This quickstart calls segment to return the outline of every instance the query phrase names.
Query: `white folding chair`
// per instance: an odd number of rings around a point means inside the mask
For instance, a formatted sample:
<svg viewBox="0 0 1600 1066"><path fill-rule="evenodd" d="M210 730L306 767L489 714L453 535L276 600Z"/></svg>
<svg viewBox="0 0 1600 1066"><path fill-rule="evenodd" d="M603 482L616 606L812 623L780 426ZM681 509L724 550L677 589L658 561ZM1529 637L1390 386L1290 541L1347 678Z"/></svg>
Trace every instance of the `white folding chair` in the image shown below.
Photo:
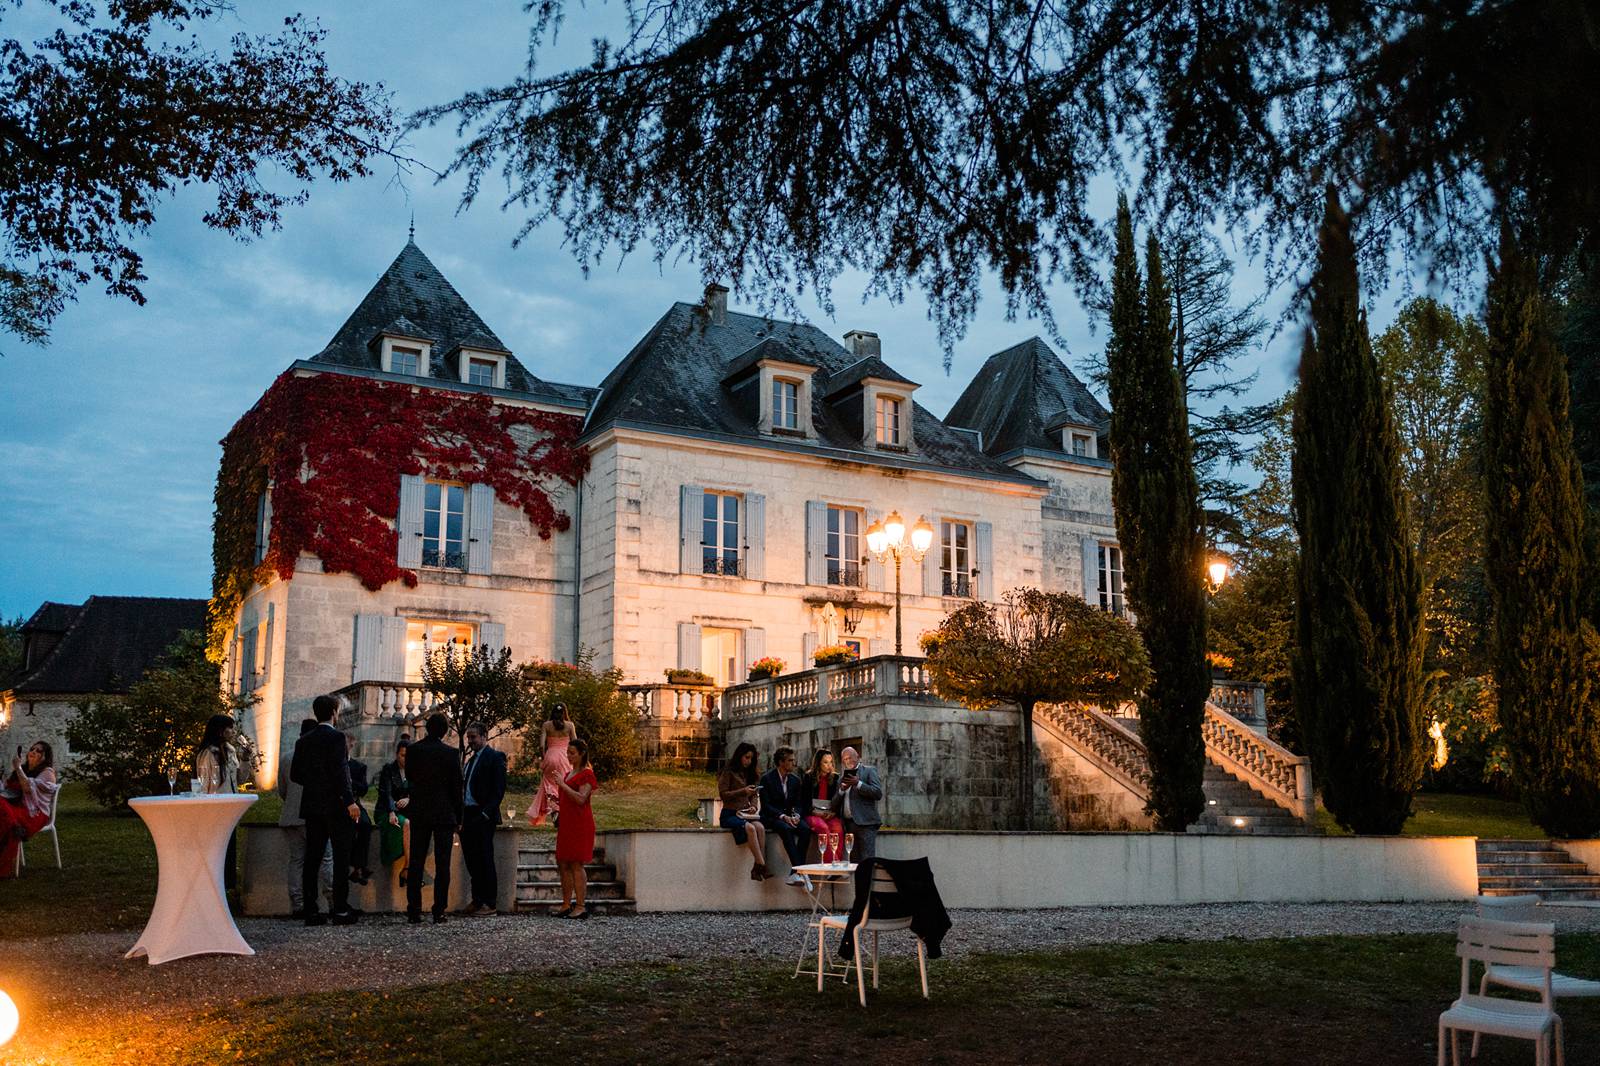
<svg viewBox="0 0 1600 1066"><path fill-rule="evenodd" d="M873 918L872 911L874 901L878 896L896 894L898 890L892 878L886 870L874 867L869 895L864 907L861 920L852 931L854 952L851 962L856 972L860 1005L866 1006L865 985L862 962L862 933L872 934L872 983L875 991L879 986L878 948L880 933L910 929L912 920L909 916L900 918ZM844 929L848 922L847 915L826 915L821 918L818 933L819 970L823 943L823 929L828 928ZM925 999L929 998L926 963L926 949L920 937L915 937L922 994Z"/></svg>
<svg viewBox="0 0 1600 1066"><path fill-rule="evenodd" d="M61 779L57 778L57 790L51 798L50 815L48 823L33 836L37 837L47 831L51 833L53 840L58 869L62 868L62 862L59 844L59 837L56 826L57 809L59 804ZM15 876L20 877L22 870L25 865L24 841L18 842Z"/></svg>
<svg viewBox="0 0 1600 1066"><path fill-rule="evenodd" d="M1445 1065L1445 1035L1449 1033L1452 1065L1460 1066L1460 1033L1464 1031L1532 1040L1535 1044L1536 1066L1551 1066L1551 1048L1553 1040L1555 1066L1565 1066L1561 1019L1554 1011L1551 978L1555 961L1554 924L1498 921L1464 916L1459 923L1457 953L1461 960L1460 994L1452 1006L1438 1017L1438 1066ZM1501 966L1529 967L1540 975L1538 1003L1494 998L1471 992L1472 962Z"/></svg>
<svg viewBox="0 0 1600 1066"><path fill-rule="evenodd" d="M1515 922L1534 922L1544 920L1546 908L1541 905L1540 897L1530 894L1513 896L1479 896L1478 901L1479 918ZM1517 991L1538 994L1543 986L1543 975L1537 967L1491 964L1487 965L1479 986L1479 994L1487 996L1490 986L1499 986ZM1549 977L1552 997L1558 1001L1563 998L1600 998L1600 981L1579 978L1553 971ZM1472 1048L1472 1056L1477 1057L1481 1036L1475 1033Z"/></svg>

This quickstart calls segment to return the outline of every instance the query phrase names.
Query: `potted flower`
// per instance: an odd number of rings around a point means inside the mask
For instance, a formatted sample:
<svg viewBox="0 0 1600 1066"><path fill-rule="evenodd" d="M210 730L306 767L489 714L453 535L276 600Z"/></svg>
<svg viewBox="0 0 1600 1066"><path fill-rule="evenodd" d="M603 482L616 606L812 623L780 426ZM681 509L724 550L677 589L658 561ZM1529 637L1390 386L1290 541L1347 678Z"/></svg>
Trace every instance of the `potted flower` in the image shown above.
<svg viewBox="0 0 1600 1066"><path fill-rule="evenodd" d="M813 656L813 664L818 667L828 666L851 662L858 658L857 652L850 645L840 644L822 646L816 650Z"/></svg>
<svg viewBox="0 0 1600 1066"><path fill-rule="evenodd" d="M748 677L749 681L765 680L782 674L786 667L786 663L780 659L768 656L756 660L751 664Z"/></svg>
<svg viewBox="0 0 1600 1066"><path fill-rule="evenodd" d="M668 683L676 685L713 686L713 680L710 676L697 669L667 668L665 673Z"/></svg>
<svg viewBox="0 0 1600 1066"><path fill-rule="evenodd" d="M1229 672L1234 665L1234 660L1228 655L1214 651L1207 651L1205 655L1206 661L1211 670L1213 681L1229 680Z"/></svg>

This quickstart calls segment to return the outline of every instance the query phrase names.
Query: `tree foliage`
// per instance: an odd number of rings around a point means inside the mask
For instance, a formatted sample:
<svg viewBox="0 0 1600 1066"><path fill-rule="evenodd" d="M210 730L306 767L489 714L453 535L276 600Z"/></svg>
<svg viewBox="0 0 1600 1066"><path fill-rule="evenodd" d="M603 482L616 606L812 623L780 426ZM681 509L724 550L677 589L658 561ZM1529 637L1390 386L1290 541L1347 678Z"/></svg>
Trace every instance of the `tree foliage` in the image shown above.
<svg viewBox="0 0 1600 1066"><path fill-rule="evenodd" d="M1356 257L1347 217L1331 187L1327 192L1321 256L1312 284L1311 323L1303 346L1294 416L1293 504L1300 549L1296 596L1296 648L1292 665L1297 713L1327 808L1341 825L1359 833L1398 833L1405 822L1426 761L1427 741L1421 690L1423 649L1421 590L1400 481L1400 445L1360 304Z"/></svg>
<svg viewBox="0 0 1600 1066"><path fill-rule="evenodd" d="M1557 837L1587 837L1600 830L1600 639L1584 614L1585 516L1581 471L1573 446L1567 373L1551 306L1540 290L1538 266L1507 226L1490 280L1484 432L1487 500L1486 562L1494 614L1494 650L1499 711L1514 774L1534 821Z"/></svg>
<svg viewBox="0 0 1600 1066"><path fill-rule="evenodd" d="M209 49L187 34L193 25L231 10L219 0L143 0L139 3L53 0L60 24L40 40L0 39L0 144L0 217L5 247L0 263L0 327L34 343L46 339L51 324L79 287L99 278L109 294L143 302L144 263L130 242L152 224L158 203L186 184L206 184L216 191L215 203L202 216L207 225L246 239L277 226L283 209L306 200L305 185L319 175L338 182L367 174L372 158L387 152L394 125L387 97L379 87L346 81L332 74L323 52L324 30L296 15L275 36L235 36L225 54ZM289 188L274 188L268 175L287 181Z"/></svg>
<svg viewBox="0 0 1600 1066"><path fill-rule="evenodd" d="M492 652L487 644L465 646L450 643L429 652L423 660L422 683L436 698L431 710L446 714L465 758L465 732L473 722L485 723L489 738L522 732L538 718L538 708L520 668L513 664L509 647Z"/></svg>
<svg viewBox="0 0 1600 1066"><path fill-rule="evenodd" d="M1222 218L1261 251L1274 278L1290 277L1314 255L1325 181L1360 190L1368 268L1383 268L1393 239L1441 268L1471 275L1492 238L1495 206L1517 200L1546 221L1551 245L1592 242L1600 209L1600 111L1574 103L1600 98L1600 46L1588 0L1529 0L1247 4L1113 0L1092 4L913 0L752 4L728 0L627 0L631 29L621 41L597 40L591 63L546 75L533 69L542 33L560 18L564 0L541 0L525 74L421 113L415 122L455 121L463 140L454 165L470 202L492 174L506 179L505 205L526 210L523 234L547 219L559 225L583 265L648 244L664 260L687 252L707 275L778 306L810 288L827 304L831 284L849 269L867 275L878 294L922 289L948 346L973 314L985 272L997 274L1011 305L1051 320L1051 282L1065 278L1093 290L1096 260L1107 240L1088 204L1095 178L1141 174L1141 199L1160 217Z"/></svg>
<svg viewBox="0 0 1600 1066"><path fill-rule="evenodd" d="M1153 681L1140 698L1140 729L1151 763L1152 783L1148 809L1161 829L1180 832L1204 812L1204 745L1201 730L1211 677L1206 661L1204 565L1205 553L1183 385L1174 352L1171 296L1164 277L1158 239L1152 234L1147 243L1145 284L1139 286L1131 217L1125 197L1118 204L1113 272L1112 333L1106 356L1112 416L1109 438L1113 462L1113 504L1124 561L1127 597L1151 660Z"/></svg>
<svg viewBox="0 0 1600 1066"><path fill-rule="evenodd" d="M536 768L543 745L539 727L557 702L565 704L567 718L577 725L578 735L589 744L588 756L597 776L606 781L637 771L640 761L635 712L626 694L620 690L621 669L594 670L592 651L582 650L576 663L527 663L521 668L537 713L534 723L525 734L524 765L529 770Z"/></svg>
<svg viewBox="0 0 1600 1066"><path fill-rule="evenodd" d="M242 713L256 702L257 696L233 696L223 689L218 667L207 659L204 634L185 630L169 648L161 660L124 694L96 697L79 704L64 733L76 760L71 774L86 781L92 798L106 807L123 807L131 796L166 792L168 770L187 778L208 718L223 713L242 723Z"/></svg>
<svg viewBox="0 0 1600 1066"><path fill-rule="evenodd" d="M9 621L0 616L0 688L7 687L17 679L15 675L19 674L23 665L24 639L21 630L26 620L20 615Z"/></svg>

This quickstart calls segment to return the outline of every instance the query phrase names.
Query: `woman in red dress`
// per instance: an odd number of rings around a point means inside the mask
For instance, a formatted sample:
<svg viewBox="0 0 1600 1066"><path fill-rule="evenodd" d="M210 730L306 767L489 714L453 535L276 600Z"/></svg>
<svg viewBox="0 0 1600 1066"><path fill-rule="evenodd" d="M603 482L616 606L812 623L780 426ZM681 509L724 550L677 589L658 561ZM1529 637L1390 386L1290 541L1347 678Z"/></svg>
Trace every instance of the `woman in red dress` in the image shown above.
<svg viewBox="0 0 1600 1066"><path fill-rule="evenodd" d="M568 755L574 770L561 782L555 854L561 880L563 907L555 913L557 917L585 920L589 917L586 908L586 864L593 860L595 829L591 800L598 783L587 757L587 743L580 739L572 739L568 745Z"/></svg>
<svg viewBox="0 0 1600 1066"><path fill-rule="evenodd" d="M31 745L25 756L16 758L0 792L0 879L13 878L17 869L17 849L20 842L32 836L49 823L58 787L53 764L53 750L47 742L40 740Z"/></svg>

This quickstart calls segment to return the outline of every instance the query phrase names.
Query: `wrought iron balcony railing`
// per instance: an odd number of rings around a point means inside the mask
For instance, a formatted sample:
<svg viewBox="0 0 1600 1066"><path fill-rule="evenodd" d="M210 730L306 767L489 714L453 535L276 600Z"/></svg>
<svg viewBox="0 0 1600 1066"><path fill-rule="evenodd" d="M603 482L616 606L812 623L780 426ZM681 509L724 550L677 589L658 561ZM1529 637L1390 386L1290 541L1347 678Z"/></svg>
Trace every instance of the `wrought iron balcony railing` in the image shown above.
<svg viewBox="0 0 1600 1066"><path fill-rule="evenodd" d="M425 567L460 570L465 570L467 565L465 551L448 551L433 547L424 547L422 555L422 564Z"/></svg>
<svg viewBox="0 0 1600 1066"><path fill-rule="evenodd" d="M828 584L834 586L865 588L865 572L858 564L848 563L840 563L829 561L827 568Z"/></svg>
<svg viewBox="0 0 1600 1066"><path fill-rule="evenodd" d="M960 574L942 573L942 591L944 596L963 597L971 598L972 594L972 584L970 574Z"/></svg>
<svg viewBox="0 0 1600 1066"><path fill-rule="evenodd" d="M703 573L709 575L715 575L737 577L743 575L743 560L735 556L718 555L714 556L708 555L703 558Z"/></svg>

